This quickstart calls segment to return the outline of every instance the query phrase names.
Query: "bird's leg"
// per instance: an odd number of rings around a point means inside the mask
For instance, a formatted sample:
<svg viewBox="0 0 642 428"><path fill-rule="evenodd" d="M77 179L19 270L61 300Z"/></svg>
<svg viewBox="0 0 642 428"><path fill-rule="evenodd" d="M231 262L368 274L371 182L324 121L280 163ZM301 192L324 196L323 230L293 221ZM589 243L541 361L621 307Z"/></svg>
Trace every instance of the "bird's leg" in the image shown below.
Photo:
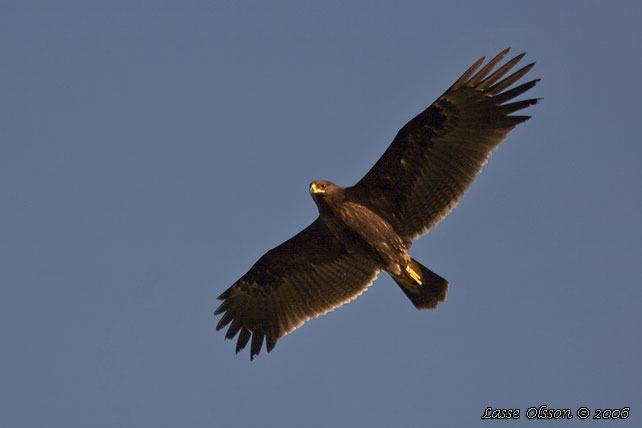
<svg viewBox="0 0 642 428"><path fill-rule="evenodd" d="M412 269L410 265L406 265L406 270L411 277L420 285L422 285L422 283L421 276L416 272Z"/></svg>

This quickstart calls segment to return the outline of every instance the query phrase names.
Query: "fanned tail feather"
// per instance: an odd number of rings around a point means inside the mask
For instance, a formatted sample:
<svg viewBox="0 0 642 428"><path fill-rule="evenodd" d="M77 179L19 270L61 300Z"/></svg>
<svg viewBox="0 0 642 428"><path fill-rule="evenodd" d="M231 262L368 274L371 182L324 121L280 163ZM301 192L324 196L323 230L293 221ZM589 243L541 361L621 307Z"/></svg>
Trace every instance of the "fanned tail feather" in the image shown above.
<svg viewBox="0 0 642 428"><path fill-rule="evenodd" d="M395 281L417 309L431 309L436 308L439 302L445 301L449 285L448 281L428 269L412 258L409 267L399 275L391 275Z"/></svg>

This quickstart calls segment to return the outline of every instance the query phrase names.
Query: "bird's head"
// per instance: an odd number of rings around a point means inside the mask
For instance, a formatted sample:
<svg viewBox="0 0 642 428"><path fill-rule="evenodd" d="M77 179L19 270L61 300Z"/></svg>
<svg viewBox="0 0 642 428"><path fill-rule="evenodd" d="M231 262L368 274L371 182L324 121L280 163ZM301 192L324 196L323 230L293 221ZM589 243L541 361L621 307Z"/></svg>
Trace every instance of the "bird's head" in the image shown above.
<svg viewBox="0 0 642 428"><path fill-rule="evenodd" d="M325 180L316 180L310 183L309 189L311 196L321 196L325 195L330 191L331 183Z"/></svg>
<svg viewBox="0 0 642 428"><path fill-rule="evenodd" d="M314 199L321 198L325 198L329 196L333 196L341 187L336 185L330 181L324 180L316 180L311 183L309 188L310 194Z"/></svg>

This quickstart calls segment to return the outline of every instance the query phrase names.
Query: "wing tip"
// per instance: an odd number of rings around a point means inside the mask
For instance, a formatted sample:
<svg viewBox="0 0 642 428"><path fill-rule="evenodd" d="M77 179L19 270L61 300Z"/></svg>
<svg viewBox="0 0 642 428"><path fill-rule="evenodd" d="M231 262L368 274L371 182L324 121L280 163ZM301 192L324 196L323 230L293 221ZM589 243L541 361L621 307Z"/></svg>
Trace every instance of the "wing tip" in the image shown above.
<svg viewBox="0 0 642 428"><path fill-rule="evenodd" d="M479 67L485 60L485 56L482 56L469 67L450 87L447 92L450 91L455 90L459 88L468 82L470 78L474 75L475 72Z"/></svg>
<svg viewBox="0 0 642 428"><path fill-rule="evenodd" d="M494 81L486 83L482 89L483 89L486 94L490 96L494 96L500 94L505 90L518 81L531 70L534 66L536 62L532 62L516 71L505 78L496 83L495 82L500 79L503 75L503 73L496 79ZM511 66L506 68L504 71L504 73L509 71L516 63L515 61ZM513 62L517 57L512 60ZM486 82L482 82L483 85ZM506 64L507 66L510 62Z"/></svg>
<svg viewBox="0 0 642 428"><path fill-rule="evenodd" d="M507 117L511 119L511 120L515 126L519 124L523 123L531 119L532 117L533 116L519 115L515 115Z"/></svg>
<svg viewBox="0 0 642 428"><path fill-rule="evenodd" d="M488 95L494 98L496 105L502 105L506 102L528 91L534 87L541 79L538 78L527 82L509 90L507 90L495 95ZM539 100L540 98L534 98Z"/></svg>
<svg viewBox="0 0 642 428"><path fill-rule="evenodd" d="M480 58L461 75L446 92L453 91L465 86L471 86L482 90L486 90L503 76L507 72L515 66L526 54L526 52L522 52L511 59L495 71L493 71L498 64L502 61L505 55L509 52L511 48L507 47L489 61L479 72L475 73L479 67L485 60L485 56ZM535 64L534 62L524 67L514 74L520 73L520 76L529 71ZM491 72L490 76L486 77Z"/></svg>
<svg viewBox="0 0 642 428"><path fill-rule="evenodd" d="M214 316L217 316L221 314L227 310L229 306L229 304L227 300L223 300L223 301L213 313Z"/></svg>
<svg viewBox="0 0 642 428"><path fill-rule="evenodd" d="M218 331L225 327L227 325L232 321L234 317L234 313L231 311L226 311L219 321L216 327L216 331Z"/></svg>
<svg viewBox="0 0 642 428"><path fill-rule="evenodd" d="M235 350L236 354L237 354L243 349L244 349L251 336L251 332L246 328L242 328L240 332Z"/></svg>

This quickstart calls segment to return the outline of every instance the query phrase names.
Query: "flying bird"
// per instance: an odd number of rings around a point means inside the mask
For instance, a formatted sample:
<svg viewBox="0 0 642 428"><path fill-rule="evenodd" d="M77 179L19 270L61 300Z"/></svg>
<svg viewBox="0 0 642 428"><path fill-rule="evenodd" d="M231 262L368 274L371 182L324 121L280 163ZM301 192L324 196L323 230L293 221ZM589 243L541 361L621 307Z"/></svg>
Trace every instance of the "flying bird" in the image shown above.
<svg viewBox="0 0 642 428"><path fill-rule="evenodd" d="M495 69L507 53L507 48L478 70L486 58L478 59L439 99L400 129L389 147L365 176L353 187L342 187L326 180L316 180L309 185L309 193L318 207L319 217L300 233L264 254L249 271L218 297L222 302L214 314L222 316L215 329L219 330L230 324L224 338L232 339L238 334L236 353L242 350L251 339L250 359L259 354L264 341L268 352L274 348L278 340L310 319L326 313L356 298L368 288L381 270L389 274L417 309L432 309L445 300L449 285L448 281L422 265L408 254L412 241L432 228L452 210L473 182L490 155L517 125L531 117L511 114L539 102L535 98L518 101L510 101L535 86L539 78L509 89L533 67L534 62L503 78L523 58L524 52Z"/></svg>

